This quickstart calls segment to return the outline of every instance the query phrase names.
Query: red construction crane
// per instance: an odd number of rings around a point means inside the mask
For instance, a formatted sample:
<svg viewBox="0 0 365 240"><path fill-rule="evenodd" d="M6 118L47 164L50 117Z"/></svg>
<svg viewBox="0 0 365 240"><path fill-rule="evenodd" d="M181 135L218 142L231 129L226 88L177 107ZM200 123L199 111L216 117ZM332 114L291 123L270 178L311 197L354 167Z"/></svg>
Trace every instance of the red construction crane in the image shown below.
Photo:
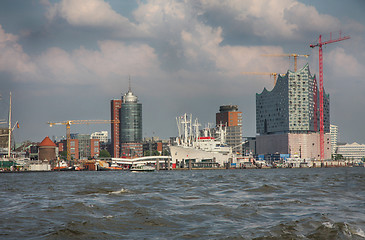
<svg viewBox="0 0 365 240"><path fill-rule="evenodd" d="M340 31L339 34L339 38L335 39L332 39L332 33L330 33L330 39L326 41L322 42L322 39L320 34L319 37L318 43L314 44L310 44L310 48L319 47L319 85L320 115L320 158L322 162L324 159L324 130L323 109L323 55L322 46L328 44L345 40L350 39L350 36L346 36L342 37Z"/></svg>

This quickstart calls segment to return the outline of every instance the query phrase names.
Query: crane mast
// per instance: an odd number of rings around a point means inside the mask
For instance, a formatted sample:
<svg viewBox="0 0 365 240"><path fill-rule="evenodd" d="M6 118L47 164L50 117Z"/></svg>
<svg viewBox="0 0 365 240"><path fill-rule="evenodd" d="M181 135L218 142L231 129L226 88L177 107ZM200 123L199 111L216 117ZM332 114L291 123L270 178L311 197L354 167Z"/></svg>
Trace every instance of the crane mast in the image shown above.
<svg viewBox="0 0 365 240"><path fill-rule="evenodd" d="M272 72L241 72L241 74L256 75L269 75L274 77L274 85L275 87L276 83L278 73Z"/></svg>
<svg viewBox="0 0 365 240"><path fill-rule="evenodd" d="M294 59L294 72L298 71L297 70L297 58L300 57L304 57L308 58L310 56L308 55L302 55L294 53L289 53L291 54L264 54L261 56L277 57L290 57L288 58L293 57Z"/></svg>
<svg viewBox="0 0 365 240"><path fill-rule="evenodd" d="M319 37L318 43L314 44L310 44L311 49L312 48L317 47L319 48L319 85L320 115L320 160L323 161L324 159L324 129L323 98L323 53L322 46L328 44L345 40L350 39L350 37L348 36L341 37L341 31L339 34L339 38L335 39L332 39L332 33L330 33L330 40L322 42L322 37L320 34Z"/></svg>
<svg viewBox="0 0 365 240"><path fill-rule="evenodd" d="M71 139L70 126L73 124L100 124L115 123L119 123L119 121L117 120L66 120L68 121L58 122L48 122L47 124L51 125L50 126L50 127L60 125L64 125L66 126L66 130L67 148L67 160L70 161L71 159Z"/></svg>

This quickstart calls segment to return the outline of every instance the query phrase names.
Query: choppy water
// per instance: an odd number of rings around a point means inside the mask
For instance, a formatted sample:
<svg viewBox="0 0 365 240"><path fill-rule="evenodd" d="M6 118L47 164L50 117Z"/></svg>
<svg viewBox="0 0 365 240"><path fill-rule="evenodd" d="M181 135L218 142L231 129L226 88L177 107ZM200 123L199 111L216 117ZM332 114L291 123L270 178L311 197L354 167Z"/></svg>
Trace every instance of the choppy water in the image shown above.
<svg viewBox="0 0 365 240"><path fill-rule="evenodd" d="M58 172L36 173L8 173L0 174L1 187L0 206L0 239L365 239L365 168L328 168L326 169L278 169L244 170L165 171L145 173L119 172Z"/></svg>

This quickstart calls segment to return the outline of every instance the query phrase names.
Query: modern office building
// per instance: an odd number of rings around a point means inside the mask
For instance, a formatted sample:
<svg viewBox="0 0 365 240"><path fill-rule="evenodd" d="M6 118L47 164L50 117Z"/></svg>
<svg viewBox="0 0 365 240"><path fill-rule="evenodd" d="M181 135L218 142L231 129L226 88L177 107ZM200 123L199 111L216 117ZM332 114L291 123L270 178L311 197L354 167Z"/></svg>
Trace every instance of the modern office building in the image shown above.
<svg viewBox="0 0 365 240"><path fill-rule="evenodd" d="M108 141L108 132L106 131L101 131L99 132L95 132L91 134L91 138L94 139L98 139L100 143L107 143Z"/></svg>
<svg viewBox="0 0 365 240"><path fill-rule="evenodd" d="M338 126L334 125L331 124L330 126L331 142L332 149L331 150L331 154L336 154L338 138Z"/></svg>
<svg viewBox="0 0 365 240"><path fill-rule="evenodd" d="M130 158L143 156L142 131L142 104L138 102L138 97L134 95L130 87L129 90L122 98L120 113L120 140L122 152L121 153L121 157L128 157Z"/></svg>
<svg viewBox="0 0 365 240"><path fill-rule="evenodd" d="M337 148L337 154L338 154L342 155L345 159L350 160L360 160L365 159L365 144L359 144L355 142L356 143L341 145L340 144Z"/></svg>
<svg viewBox="0 0 365 240"><path fill-rule="evenodd" d="M221 124L226 127L226 143L230 146L235 148L234 151L238 151L241 152L242 146L241 147L242 141L242 112L238 111L238 106L236 105L222 105L224 106L220 106L219 111L216 115L216 126L219 126Z"/></svg>
<svg viewBox="0 0 365 240"><path fill-rule="evenodd" d="M270 92L265 87L261 94L256 94L256 128L258 135L256 139L257 154L288 154L306 159L320 159L319 108L319 94L316 93L318 88L315 76L311 75L308 63L303 68L295 72L288 70L286 74L279 75L276 84ZM329 106L329 95L324 93L323 97L324 107L324 127L325 159L331 159L330 129Z"/></svg>
<svg viewBox="0 0 365 240"><path fill-rule="evenodd" d="M112 155L117 158L120 157L128 158L139 157L143 156L142 133L142 104L138 102L138 97L133 94L129 86L129 91L123 95L121 100L111 100L111 120L116 120L120 123L111 123L111 133L112 147L113 151Z"/></svg>

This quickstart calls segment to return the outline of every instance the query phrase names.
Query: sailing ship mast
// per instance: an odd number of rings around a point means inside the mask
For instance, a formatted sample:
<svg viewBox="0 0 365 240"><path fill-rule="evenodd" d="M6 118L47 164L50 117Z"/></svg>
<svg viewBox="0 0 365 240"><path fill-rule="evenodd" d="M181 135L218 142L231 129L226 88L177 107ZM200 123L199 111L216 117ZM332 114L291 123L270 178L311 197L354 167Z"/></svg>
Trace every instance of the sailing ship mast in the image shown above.
<svg viewBox="0 0 365 240"><path fill-rule="evenodd" d="M10 159L11 149L11 134L12 130L11 121L11 112L12 114L11 107L12 99L11 97L12 95L10 91L10 96L9 111L9 122L8 120L9 125L7 126L9 126L8 133L9 134L8 141L8 159Z"/></svg>

